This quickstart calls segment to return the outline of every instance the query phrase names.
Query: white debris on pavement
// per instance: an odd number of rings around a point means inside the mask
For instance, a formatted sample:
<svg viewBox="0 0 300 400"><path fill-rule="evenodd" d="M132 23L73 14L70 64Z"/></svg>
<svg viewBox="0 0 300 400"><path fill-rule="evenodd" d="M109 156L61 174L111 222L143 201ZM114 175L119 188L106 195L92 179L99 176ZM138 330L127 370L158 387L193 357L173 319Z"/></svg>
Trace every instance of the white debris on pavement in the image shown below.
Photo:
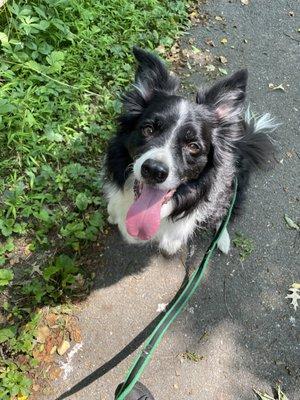
<svg viewBox="0 0 300 400"><path fill-rule="evenodd" d="M160 313L161 312L165 312L166 310L166 308L168 304L166 303L159 303L157 308L156 312Z"/></svg>
<svg viewBox="0 0 300 400"><path fill-rule="evenodd" d="M82 347L82 342L80 343L75 344L71 351L67 354L67 357L66 362L60 361L59 363L60 367L63 372L62 376L63 380L69 379L68 378L70 374L73 370L73 366L71 364L72 360L74 356Z"/></svg>

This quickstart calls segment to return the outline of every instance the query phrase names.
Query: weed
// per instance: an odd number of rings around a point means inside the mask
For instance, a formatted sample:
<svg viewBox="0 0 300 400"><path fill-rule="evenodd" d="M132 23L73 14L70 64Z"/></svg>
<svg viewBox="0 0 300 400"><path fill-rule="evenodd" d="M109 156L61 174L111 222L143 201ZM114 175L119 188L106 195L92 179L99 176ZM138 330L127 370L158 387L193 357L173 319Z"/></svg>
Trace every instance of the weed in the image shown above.
<svg viewBox="0 0 300 400"><path fill-rule="evenodd" d="M246 238L243 234L239 233L236 233L236 236L233 242L235 246L239 251L239 254L241 261L245 261L251 254L254 249L253 241L250 239Z"/></svg>

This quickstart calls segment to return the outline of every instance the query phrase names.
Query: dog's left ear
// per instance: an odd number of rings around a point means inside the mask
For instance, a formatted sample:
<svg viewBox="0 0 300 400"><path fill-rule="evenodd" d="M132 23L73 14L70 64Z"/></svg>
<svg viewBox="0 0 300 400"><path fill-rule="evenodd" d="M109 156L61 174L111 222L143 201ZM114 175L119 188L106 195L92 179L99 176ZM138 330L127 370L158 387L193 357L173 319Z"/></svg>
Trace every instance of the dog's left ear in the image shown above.
<svg viewBox="0 0 300 400"><path fill-rule="evenodd" d="M222 80L214 85L211 89L203 92L198 92L196 100L197 104L205 104L211 106L219 122L222 123L233 123L237 121L242 113L245 97L248 74L247 70L244 69L237 72L231 76Z"/></svg>
<svg viewBox="0 0 300 400"><path fill-rule="evenodd" d="M153 96L155 92L161 91L170 94L174 93L178 89L179 83L179 79L174 75L169 72L161 60L153 54L140 48L135 46L133 50L134 55L138 63L133 88L123 96L123 103L126 111L133 115L139 115Z"/></svg>

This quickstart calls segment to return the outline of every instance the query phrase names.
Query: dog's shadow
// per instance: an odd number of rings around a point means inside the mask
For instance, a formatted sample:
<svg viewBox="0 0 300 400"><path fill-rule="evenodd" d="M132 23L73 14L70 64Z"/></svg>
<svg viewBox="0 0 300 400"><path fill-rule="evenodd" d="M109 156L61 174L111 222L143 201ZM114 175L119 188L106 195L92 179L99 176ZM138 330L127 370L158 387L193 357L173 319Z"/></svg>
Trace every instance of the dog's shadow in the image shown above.
<svg viewBox="0 0 300 400"><path fill-rule="evenodd" d="M151 264L151 260L155 257L161 257L161 259L171 265L180 262L187 276L188 276L201 260L209 244L212 234L205 231L199 232L193 242L191 242L179 252L173 256L169 256L159 251L157 245L149 243L138 245L126 243L116 227L112 227L110 232L105 241L105 245L102 257L103 258L102 267L94 270L95 274L96 272L93 290L96 290L116 284L124 278L128 276L135 276L140 274Z"/></svg>

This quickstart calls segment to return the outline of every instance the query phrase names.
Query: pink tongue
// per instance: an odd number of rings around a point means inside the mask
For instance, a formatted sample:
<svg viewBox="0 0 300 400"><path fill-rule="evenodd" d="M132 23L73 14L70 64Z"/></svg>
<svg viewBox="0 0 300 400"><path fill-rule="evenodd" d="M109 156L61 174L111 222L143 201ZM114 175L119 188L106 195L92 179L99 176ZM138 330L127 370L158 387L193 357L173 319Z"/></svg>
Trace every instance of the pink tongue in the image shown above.
<svg viewBox="0 0 300 400"><path fill-rule="evenodd" d="M159 228L160 222L160 212L165 196L169 192L157 189L144 185L140 196L130 207L126 217L126 228L128 233L133 237L137 237L142 240L148 240L153 237Z"/></svg>

